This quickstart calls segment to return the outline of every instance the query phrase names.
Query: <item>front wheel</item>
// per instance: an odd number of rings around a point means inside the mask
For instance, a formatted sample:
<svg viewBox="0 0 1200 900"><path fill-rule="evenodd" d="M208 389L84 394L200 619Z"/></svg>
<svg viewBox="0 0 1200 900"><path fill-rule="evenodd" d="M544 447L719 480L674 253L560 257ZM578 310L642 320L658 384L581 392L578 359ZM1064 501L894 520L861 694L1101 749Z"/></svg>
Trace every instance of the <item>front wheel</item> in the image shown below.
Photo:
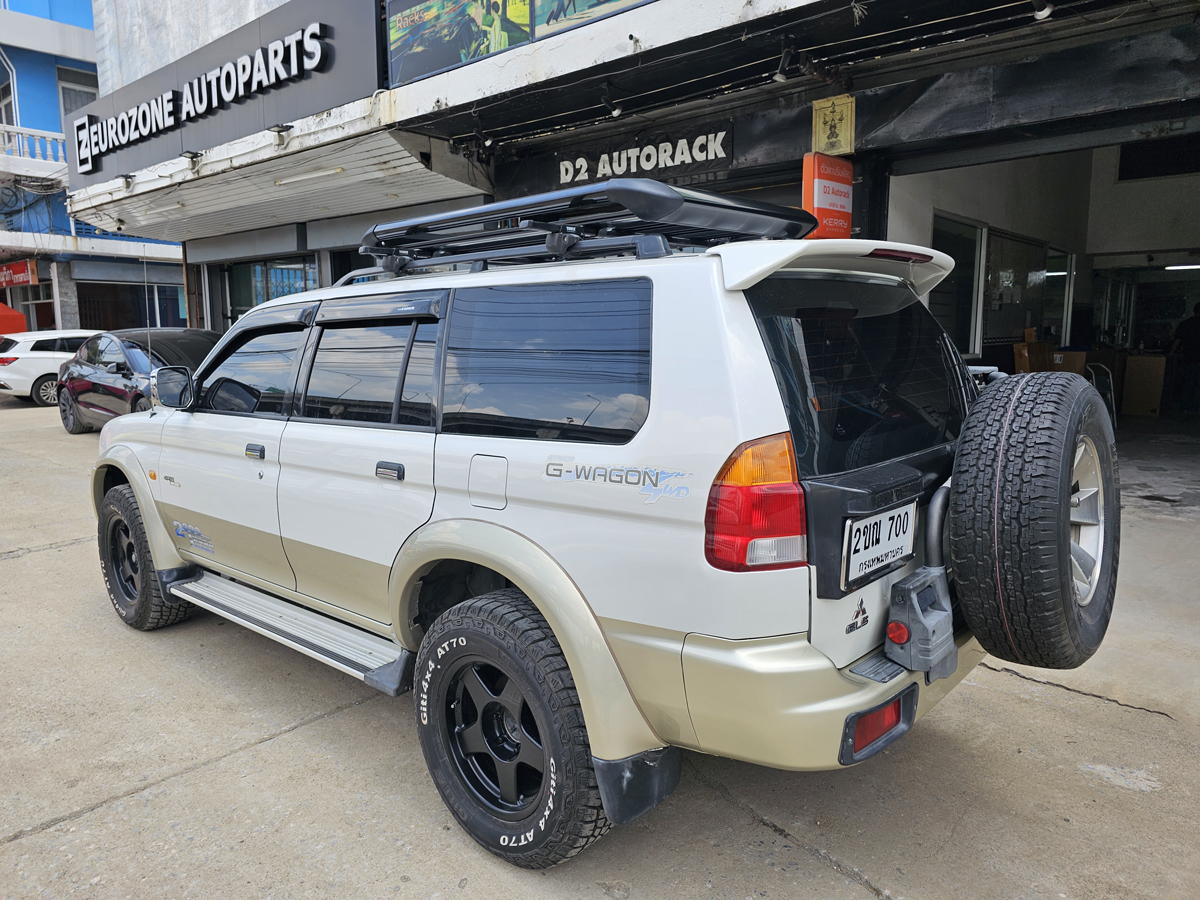
<svg viewBox="0 0 1200 900"><path fill-rule="evenodd" d="M137 413L148 411L152 408L150 401L144 397L139 397L133 406L132 412Z"/></svg>
<svg viewBox="0 0 1200 900"><path fill-rule="evenodd" d="M100 508L98 528L98 540L102 571L113 607L125 623L138 630L147 631L175 623L187 618L194 608L190 603L169 604L164 601L138 505L132 488L126 484L111 488L106 494Z"/></svg>
<svg viewBox="0 0 1200 900"><path fill-rule="evenodd" d="M601 802L579 699L562 650L541 613L521 591L510 588L477 597L442 614L425 637L418 655L414 691L422 751L439 793L462 827L483 847L509 862L527 868L547 868L568 860L603 835L610 827Z"/></svg>

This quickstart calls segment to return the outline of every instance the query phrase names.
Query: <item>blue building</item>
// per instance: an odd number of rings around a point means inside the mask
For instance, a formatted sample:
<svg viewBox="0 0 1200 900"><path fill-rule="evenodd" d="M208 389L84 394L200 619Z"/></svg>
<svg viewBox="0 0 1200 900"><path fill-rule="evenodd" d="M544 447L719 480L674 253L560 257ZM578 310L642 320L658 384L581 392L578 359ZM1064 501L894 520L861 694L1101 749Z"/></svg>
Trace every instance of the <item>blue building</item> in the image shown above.
<svg viewBox="0 0 1200 900"><path fill-rule="evenodd" d="M78 327L104 329L145 325L186 325L186 309L181 248L176 244L107 232L69 217L66 205L67 163L66 140L71 114L99 97L91 1L87 0L4 0L0 5L0 216L0 301L25 316L29 330Z"/></svg>

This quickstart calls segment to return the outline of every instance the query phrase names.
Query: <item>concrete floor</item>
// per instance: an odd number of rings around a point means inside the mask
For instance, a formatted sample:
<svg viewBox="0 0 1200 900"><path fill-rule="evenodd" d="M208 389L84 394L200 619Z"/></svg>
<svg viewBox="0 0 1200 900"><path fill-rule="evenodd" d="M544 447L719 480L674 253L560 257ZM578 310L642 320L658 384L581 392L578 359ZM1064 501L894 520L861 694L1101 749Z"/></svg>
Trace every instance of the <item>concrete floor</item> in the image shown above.
<svg viewBox="0 0 1200 900"><path fill-rule="evenodd" d="M1151 500L1125 509L1120 587L1114 622L1102 651L1080 670L1048 673L989 660L896 746L854 770L815 774L786 773L688 753L680 787L659 809L632 826L617 829L572 863L541 874L512 869L480 849L453 823L425 771L414 729L411 697L388 698L295 652L206 613L176 627L145 634L128 629L112 612L100 578L86 487L97 436L67 436L54 411L0 399L0 897L199 898L291 897L874 898L1194 898L1200 890L1200 588L1195 558L1200 522L1171 505ZM1194 443L1173 441L1174 454L1122 454L1127 484L1194 477L1200 456ZM1141 463L1168 469L1129 477Z"/></svg>

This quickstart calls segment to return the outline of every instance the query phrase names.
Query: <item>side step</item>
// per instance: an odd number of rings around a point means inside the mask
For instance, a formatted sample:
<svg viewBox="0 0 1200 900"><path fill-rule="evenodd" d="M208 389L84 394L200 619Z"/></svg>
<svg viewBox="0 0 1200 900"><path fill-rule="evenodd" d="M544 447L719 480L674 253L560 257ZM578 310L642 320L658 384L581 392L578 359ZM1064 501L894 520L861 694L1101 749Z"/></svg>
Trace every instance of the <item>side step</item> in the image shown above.
<svg viewBox="0 0 1200 900"><path fill-rule="evenodd" d="M199 580L170 586L170 592L176 596L239 624L357 678L391 696L395 696L411 689L415 655L392 641L244 585L206 572Z"/></svg>

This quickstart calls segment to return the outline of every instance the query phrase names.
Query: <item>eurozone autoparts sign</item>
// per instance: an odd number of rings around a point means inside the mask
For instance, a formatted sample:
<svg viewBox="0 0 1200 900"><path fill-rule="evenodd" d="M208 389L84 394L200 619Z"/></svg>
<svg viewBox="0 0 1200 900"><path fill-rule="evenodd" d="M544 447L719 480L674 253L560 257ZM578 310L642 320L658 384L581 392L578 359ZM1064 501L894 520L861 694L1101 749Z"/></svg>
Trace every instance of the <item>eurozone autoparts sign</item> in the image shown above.
<svg viewBox="0 0 1200 900"><path fill-rule="evenodd" d="M98 169L103 156L163 132L177 128L190 120L228 108L234 103L303 78L307 73L323 70L329 54L323 40L328 31L327 25L314 22L205 72L200 72L182 84L182 91L170 90L134 103L129 109L105 118L86 114L74 120L73 127L78 173L90 173Z"/></svg>
<svg viewBox="0 0 1200 900"><path fill-rule="evenodd" d="M732 122L725 122L686 132L674 133L669 132L649 133L614 140L591 148L569 149L558 152L558 185L564 186L621 177L649 176L659 178L669 178L730 167L733 155Z"/></svg>

